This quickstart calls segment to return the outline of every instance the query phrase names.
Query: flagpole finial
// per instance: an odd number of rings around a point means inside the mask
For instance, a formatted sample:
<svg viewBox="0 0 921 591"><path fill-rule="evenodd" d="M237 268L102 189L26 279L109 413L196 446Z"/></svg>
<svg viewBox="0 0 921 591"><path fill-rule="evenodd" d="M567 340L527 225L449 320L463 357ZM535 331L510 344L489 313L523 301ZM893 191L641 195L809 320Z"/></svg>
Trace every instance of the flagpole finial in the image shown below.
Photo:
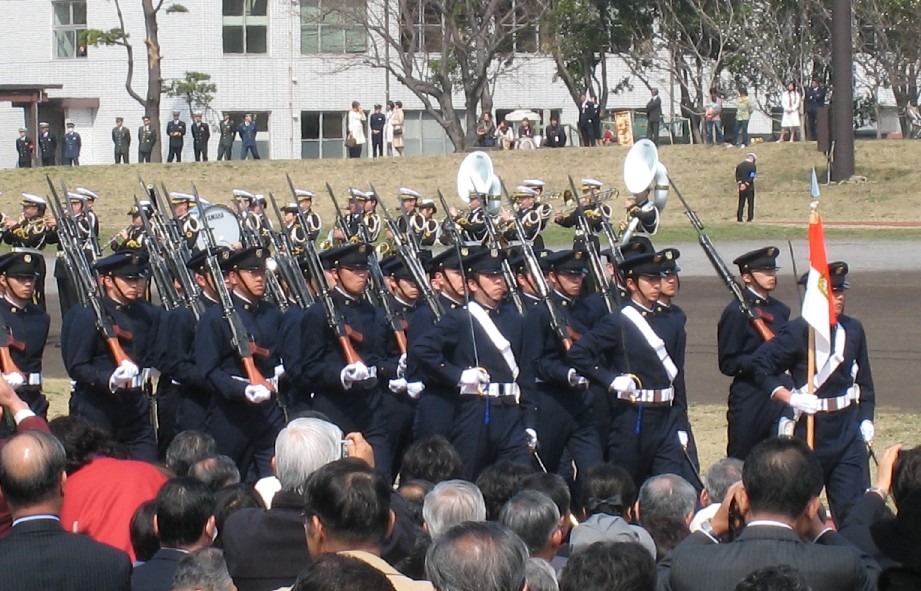
<svg viewBox="0 0 921 591"><path fill-rule="evenodd" d="M815 199L810 202L810 207L813 211L817 210L818 205L819 203L817 199Z"/></svg>
<svg viewBox="0 0 921 591"><path fill-rule="evenodd" d="M811 173L810 192L810 197L814 200L818 198L820 194L816 171L814 166Z"/></svg>

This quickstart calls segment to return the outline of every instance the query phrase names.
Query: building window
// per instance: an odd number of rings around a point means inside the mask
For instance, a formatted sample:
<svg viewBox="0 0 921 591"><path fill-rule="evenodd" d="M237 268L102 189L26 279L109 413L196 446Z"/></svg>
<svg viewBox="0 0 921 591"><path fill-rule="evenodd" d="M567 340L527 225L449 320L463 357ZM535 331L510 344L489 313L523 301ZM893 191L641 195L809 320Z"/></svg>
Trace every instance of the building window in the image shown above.
<svg viewBox="0 0 921 591"><path fill-rule="evenodd" d="M268 0L222 0L223 4L222 12L223 18L223 53L228 54L262 54L267 53L267 37L268 23L267 8Z"/></svg>
<svg viewBox="0 0 921 591"><path fill-rule="evenodd" d="M428 155L453 153L454 148L445 131L432 115L425 111L404 111L405 118L404 129L405 151L406 155L415 155L419 154ZM466 113L460 109L457 113L463 123Z"/></svg>
<svg viewBox="0 0 921 591"><path fill-rule="evenodd" d="M266 159L271 158L271 141L269 126L270 111L223 111L222 114L229 114L237 127L244 122L244 115L248 113L253 116L253 121L256 126L256 140L257 148L261 158ZM235 149L232 155L232 159L238 159L240 155L241 142L239 136L236 136L236 140L234 146Z"/></svg>
<svg viewBox="0 0 921 591"><path fill-rule="evenodd" d="M301 54L308 55L323 53L341 54L364 53L367 48L367 36L364 24L367 18L367 5L365 0L301 0Z"/></svg>
<svg viewBox="0 0 921 591"><path fill-rule="evenodd" d="M401 0L400 4L401 16L401 43L405 52L417 52L440 53L442 49L443 33L443 26L440 7L427 0Z"/></svg>
<svg viewBox="0 0 921 591"><path fill-rule="evenodd" d="M500 53L536 53L539 48L539 37L537 24L538 20L537 13L538 8L532 5L532 0L500 0L500 4L497 9L496 16L497 25L504 30L505 34L500 45Z"/></svg>
<svg viewBox="0 0 921 591"><path fill-rule="evenodd" d="M86 30L87 15L86 0L69 0L52 2L53 16L54 57L58 59L79 58L85 58L87 54L85 45L80 38L82 32Z"/></svg>
<svg viewBox="0 0 921 591"><path fill-rule="evenodd" d="M345 156L344 142L346 135L346 114L341 111L323 112L314 112L302 111L301 116L301 128L302 144L301 157L307 159L330 158L341 158Z"/></svg>

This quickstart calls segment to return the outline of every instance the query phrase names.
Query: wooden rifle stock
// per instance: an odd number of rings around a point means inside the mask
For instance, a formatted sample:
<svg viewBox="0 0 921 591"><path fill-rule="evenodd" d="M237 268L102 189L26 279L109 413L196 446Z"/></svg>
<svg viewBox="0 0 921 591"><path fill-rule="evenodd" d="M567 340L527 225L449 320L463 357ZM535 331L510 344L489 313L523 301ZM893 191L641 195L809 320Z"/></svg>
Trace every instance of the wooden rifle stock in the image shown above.
<svg viewBox="0 0 921 591"><path fill-rule="evenodd" d="M767 325L764 318L760 317L751 318L751 322L756 331L765 342L773 339L775 335Z"/></svg>
<svg viewBox="0 0 921 591"><path fill-rule="evenodd" d="M359 362L363 361L352 344L350 337L346 335L341 335L337 337L347 365L352 365Z"/></svg>
<svg viewBox="0 0 921 591"><path fill-rule="evenodd" d="M132 362L122 347L117 336L113 336L105 339L107 345L113 357L116 366L120 366L125 361Z"/></svg>
<svg viewBox="0 0 921 591"><path fill-rule="evenodd" d="M275 391L275 389L265 378L256 367L253 357L249 356L250 357L241 357L241 363L250 385L257 386L262 386L271 391Z"/></svg>

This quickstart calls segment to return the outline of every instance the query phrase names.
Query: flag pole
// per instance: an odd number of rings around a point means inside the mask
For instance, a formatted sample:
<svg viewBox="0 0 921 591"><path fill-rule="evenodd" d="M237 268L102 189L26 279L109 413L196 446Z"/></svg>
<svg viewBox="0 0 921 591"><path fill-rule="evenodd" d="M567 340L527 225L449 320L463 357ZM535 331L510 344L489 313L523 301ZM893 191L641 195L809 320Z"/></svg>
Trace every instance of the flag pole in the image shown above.
<svg viewBox="0 0 921 591"><path fill-rule="evenodd" d="M807 393L812 396L815 396L815 387L814 380L816 369L815 365L816 357L816 337L815 328L810 324L808 328L807 371ZM812 201L810 211L810 228L815 224L819 222L819 216L817 208L818 204L818 198L820 194L815 168L813 166L810 185L810 197ZM807 444L811 449L815 449L815 416L807 414L806 439Z"/></svg>

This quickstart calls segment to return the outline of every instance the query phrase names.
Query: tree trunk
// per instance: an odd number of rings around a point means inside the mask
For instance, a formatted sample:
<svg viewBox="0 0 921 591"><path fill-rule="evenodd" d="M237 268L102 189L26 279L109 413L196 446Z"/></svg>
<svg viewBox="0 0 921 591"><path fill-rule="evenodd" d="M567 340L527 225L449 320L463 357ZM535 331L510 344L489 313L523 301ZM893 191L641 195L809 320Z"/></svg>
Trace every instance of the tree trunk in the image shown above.
<svg viewBox="0 0 921 591"><path fill-rule="evenodd" d="M152 0L142 0L146 30L145 44L147 49L148 73L148 81L145 110L145 115L150 117L152 127L155 131L157 142L151 155L151 162L162 162L163 143L160 127L160 102L163 89L160 48L158 36L158 30L157 13L159 9L159 4L155 7Z"/></svg>

